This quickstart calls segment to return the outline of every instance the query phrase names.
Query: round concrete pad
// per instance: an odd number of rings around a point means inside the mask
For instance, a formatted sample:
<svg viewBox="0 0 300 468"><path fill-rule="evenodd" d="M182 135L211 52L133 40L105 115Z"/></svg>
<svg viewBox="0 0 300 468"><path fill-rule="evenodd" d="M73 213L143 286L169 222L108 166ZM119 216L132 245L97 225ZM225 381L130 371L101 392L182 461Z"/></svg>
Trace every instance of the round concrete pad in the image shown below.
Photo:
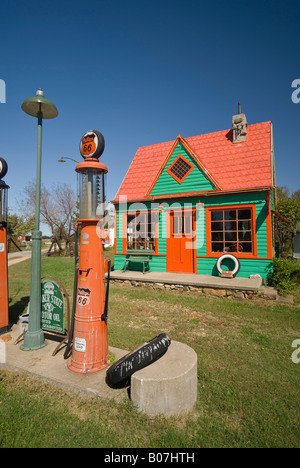
<svg viewBox="0 0 300 468"><path fill-rule="evenodd" d="M134 373L131 379L131 399L140 411L152 416L161 414L166 415L175 415L187 412L193 408L197 398L197 356L194 350L188 346L180 342L172 341L167 353L157 361L146 367Z"/></svg>

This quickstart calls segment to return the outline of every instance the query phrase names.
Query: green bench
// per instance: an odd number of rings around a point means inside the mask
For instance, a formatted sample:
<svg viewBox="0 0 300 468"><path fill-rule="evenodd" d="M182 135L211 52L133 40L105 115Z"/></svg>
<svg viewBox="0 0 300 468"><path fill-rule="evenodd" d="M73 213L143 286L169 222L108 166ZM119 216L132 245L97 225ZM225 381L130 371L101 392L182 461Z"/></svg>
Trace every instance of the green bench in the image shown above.
<svg viewBox="0 0 300 468"><path fill-rule="evenodd" d="M127 252L128 257L125 260L123 271L124 272L127 270L130 262L141 263L143 264L143 275L146 271L147 267L149 272L150 271L150 267L149 263L151 259L149 254L148 252L138 251L133 251L131 252Z"/></svg>

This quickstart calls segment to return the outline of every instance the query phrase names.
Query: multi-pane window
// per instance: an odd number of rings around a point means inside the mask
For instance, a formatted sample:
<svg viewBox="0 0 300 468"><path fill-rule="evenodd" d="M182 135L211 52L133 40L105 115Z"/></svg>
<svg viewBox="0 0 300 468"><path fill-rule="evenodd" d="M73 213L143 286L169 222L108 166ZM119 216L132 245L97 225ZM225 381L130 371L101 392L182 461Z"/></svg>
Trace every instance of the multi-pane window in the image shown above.
<svg viewBox="0 0 300 468"><path fill-rule="evenodd" d="M170 168L170 170L174 176L175 175L178 179L182 180L183 178L191 168L191 166L185 161L181 158L179 158L175 164Z"/></svg>
<svg viewBox="0 0 300 468"><path fill-rule="evenodd" d="M180 155L173 163L168 169L167 171L177 182L181 183L187 176L192 170L194 166L182 156Z"/></svg>
<svg viewBox="0 0 300 468"><path fill-rule="evenodd" d="M211 210L211 252L218 252L253 253L252 210L251 208L236 208L238 209L218 210Z"/></svg>
<svg viewBox="0 0 300 468"><path fill-rule="evenodd" d="M128 214L127 219L127 250L155 250L155 237L157 217L157 213L143 212L139 212L134 214Z"/></svg>

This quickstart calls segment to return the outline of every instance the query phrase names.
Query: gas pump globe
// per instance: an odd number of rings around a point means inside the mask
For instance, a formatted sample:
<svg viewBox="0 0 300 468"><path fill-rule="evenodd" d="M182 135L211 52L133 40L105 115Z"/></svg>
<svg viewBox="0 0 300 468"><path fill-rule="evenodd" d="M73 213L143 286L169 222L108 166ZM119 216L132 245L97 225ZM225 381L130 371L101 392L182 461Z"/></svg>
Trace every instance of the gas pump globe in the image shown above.
<svg viewBox="0 0 300 468"><path fill-rule="evenodd" d="M76 171L79 175L79 195L80 214L77 224L81 227L80 250L77 278L76 306L75 310L72 355L68 362L68 369L78 373L87 373L96 372L108 366L107 316L105 312L106 302L104 256L103 248L104 238L103 230L99 227L104 218L105 204L105 176L108 171L106 166L98 161L104 150L104 139L101 133L93 130L87 133L81 138L80 151L84 161L76 165Z"/></svg>
<svg viewBox="0 0 300 468"><path fill-rule="evenodd" d="M0 335L7 332L9 323L8 322L8 278L7 255L7 210L7 199L8 201L7 192L9 187L2 179L6 175L7 171L7 165L6 161L2 158L0 158Z"/></svg>

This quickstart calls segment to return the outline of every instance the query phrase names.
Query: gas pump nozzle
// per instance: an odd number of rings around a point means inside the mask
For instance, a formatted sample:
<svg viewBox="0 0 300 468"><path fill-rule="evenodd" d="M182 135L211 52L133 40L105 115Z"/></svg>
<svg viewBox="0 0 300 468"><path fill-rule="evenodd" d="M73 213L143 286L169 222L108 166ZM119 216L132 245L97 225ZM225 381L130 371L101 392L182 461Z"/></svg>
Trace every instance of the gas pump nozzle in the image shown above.
<svg viewBox="0 0 300 468"><path fill-rule="evenodd" d="M104 311L102 315L101 316L101 320L103 321L107 321L108 317L108 307L109 291L110 277L111 265L111 261L112 260L108 259L107 264L107 278L106 293L105 300Z"/></svg>

